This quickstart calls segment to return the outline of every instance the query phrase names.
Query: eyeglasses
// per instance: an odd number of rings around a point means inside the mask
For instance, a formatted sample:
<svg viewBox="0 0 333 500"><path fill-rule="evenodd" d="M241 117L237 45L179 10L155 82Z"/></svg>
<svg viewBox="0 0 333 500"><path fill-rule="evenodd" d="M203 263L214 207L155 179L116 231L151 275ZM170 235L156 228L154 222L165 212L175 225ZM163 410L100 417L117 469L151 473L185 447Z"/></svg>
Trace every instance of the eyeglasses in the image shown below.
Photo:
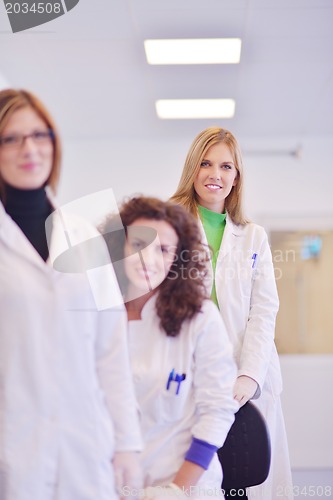
<svg viewBox="0 0 333 500"><path fill-rule="evenodd" d="M54 139L54 132L50 129L46 131L36 131L26 135L20 134L13 134L6 136L0 137L0 146L7 148L18 148L22 147L26 139L31 138L35 144L44 144L48 142L52 139Z"/></svg>

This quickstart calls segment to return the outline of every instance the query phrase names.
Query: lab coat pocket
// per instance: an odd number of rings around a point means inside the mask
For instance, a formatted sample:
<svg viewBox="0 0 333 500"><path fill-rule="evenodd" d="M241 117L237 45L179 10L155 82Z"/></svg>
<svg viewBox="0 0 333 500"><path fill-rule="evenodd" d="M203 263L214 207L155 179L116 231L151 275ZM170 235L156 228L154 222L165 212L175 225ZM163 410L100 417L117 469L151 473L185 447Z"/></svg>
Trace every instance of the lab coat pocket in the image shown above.
<svg viewBox="0 0 333 500"><path fill-rule="evenodd" d="M175 390L164 390L159 399L159 406L161 418L162 422L174 422L182 419L184 415L184 409L186 400L185 391L183 386L177 395Z"/></svg>

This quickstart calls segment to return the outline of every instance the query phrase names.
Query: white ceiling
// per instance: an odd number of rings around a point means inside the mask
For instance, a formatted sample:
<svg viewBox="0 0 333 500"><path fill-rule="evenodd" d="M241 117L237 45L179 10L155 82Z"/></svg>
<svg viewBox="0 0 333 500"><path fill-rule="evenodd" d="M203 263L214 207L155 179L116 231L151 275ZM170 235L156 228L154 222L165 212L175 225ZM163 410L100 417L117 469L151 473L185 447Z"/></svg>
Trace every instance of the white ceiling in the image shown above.
<svg viewBox="0 0 333 500"><path fill-rule="evenodd" d="M305 137L333 135L333 0L80 0L77 6L67 14L45 25L12 35L3 2L0 3L0 74L15 87L25 87L38 94L52 111L64 136L70 140L95 139L176 140L181 136L189 142L202 128L215 124L229 128L241 139L293 137L302 141ZM191 38L240 37L242 41L241 63L237 65L149 66L146 62L142 41L147 38ZM158 120L154 107L154 100L161 98L235 98L237 111L233 120L167 120Z"/></svg>

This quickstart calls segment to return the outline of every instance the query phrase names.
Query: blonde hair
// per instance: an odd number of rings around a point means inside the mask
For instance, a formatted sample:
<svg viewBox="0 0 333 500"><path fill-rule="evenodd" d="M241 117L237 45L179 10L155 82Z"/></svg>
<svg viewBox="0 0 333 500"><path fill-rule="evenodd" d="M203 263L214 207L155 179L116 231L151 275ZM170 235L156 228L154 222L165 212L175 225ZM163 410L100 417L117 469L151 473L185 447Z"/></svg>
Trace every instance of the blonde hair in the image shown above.
<svg viewBox="0 0 333 500"><path fill-rule="evenodd" d="M237 182L225 200L225 208L232 221L236 224L245 224L248 222L243 213L242 203L243 193L243 167L241 151L238 142L231 132L225 129L217 127L210 127L199 133L192 143L186 158L185 163L179 184L175 193L170 200L171 201L184 206L190 212L198 218L197 197L194 187L194 182L199 172L202 160L210 147L219 143L224 143L229 149L233 159L237 173Z"/></svg>
<svg viewBox="0 0 333 500"><path fill-rule="evenodd" d="M46 184L50 186L53 192L56 192L60 174L61 152L61 147L60 138L53 119L41 101L37 97L27 90L7 89L0 91L0 137L12 115L18 110L27 107L35 111L46 124L48 128L52 130L53 134L52 138L53 146L53 158L52 167L49 178L47 179ZM3 181L0 174L0 199L3 192Z"/></svg>

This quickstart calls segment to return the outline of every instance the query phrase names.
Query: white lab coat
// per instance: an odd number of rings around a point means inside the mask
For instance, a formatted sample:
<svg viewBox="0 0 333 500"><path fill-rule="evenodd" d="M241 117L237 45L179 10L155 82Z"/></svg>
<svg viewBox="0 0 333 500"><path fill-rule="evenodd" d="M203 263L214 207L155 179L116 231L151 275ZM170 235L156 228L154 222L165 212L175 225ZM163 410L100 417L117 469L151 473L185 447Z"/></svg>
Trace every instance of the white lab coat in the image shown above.
<svg viewBox="0 0 333 500"><path fill-rule="evenodd" d="M263 485L249 489L249 498L261 499L292 498L288 493L292 488L288 448L279 394L282 390L282 381L279 360L274 340L275 320L279 305L271 253L266 233L262 227L252 223L236 226L227 214L226 225L216 265L215 278L216 293L220 311L234 349L234 353L238 368L238 376L246 375L256 380L259 385L259 398L253 401L266 419L270 433L272 452L271 470L269 476ZM213 275L212 266L209 266L208 283L209 290L211 290ZM203 235L204 230L200 222Z"/></svg>
<svg viewBox="0 0 333 500"><path fill-rule="evenodd" d="M140 449L141 441L129 365L126 336L126 315L123 307L101 312L97 311L86 274L59 273L43 261L19 228L7 214L0 202L0 500L111 500L116 498L111 461L114 451ZM67 222L74 241L81 241L96 234L88 225L77 227L75 219ZM55 219L51 242L56 246L58 238L63 241L63 228Z"/></svg>
<svg viewBox="0 0 333 500"><path fill-rule="evenodd" d="M232 396L232 390L236 376L236 366L233 360L231 347L223 322L215 305L209 300L204 301L202 311L191 320L183 323L180 334L176 337L169 337L160 326L155 308L156 294L145 305L142 311L142 320L129 321L129 342L130 356L136 394L140 409L142 434L144 442L142 461L146 486L162 486L171 482L181 465L194 437L207 442L218 447L222 445L234 420L234 414L238 407ZM191 498L216 495L221 496L222 471L216 454L209 467L202 477L197 487L191 491ZM176 382L172 382L167 390L168 377L173 368L177 374L186 374L185 380L181 382L178 396Z"/></svg>

